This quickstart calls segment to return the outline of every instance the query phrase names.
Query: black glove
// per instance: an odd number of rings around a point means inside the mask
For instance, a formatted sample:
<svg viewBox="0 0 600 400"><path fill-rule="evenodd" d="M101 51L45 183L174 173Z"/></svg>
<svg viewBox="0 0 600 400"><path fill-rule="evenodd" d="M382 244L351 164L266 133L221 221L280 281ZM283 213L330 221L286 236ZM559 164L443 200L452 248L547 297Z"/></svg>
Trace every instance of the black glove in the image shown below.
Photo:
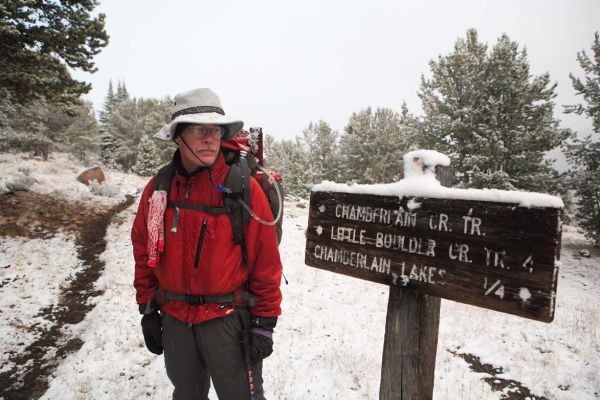
<svg viewBox="0 0 600 400"><path fill-rule="evenodd" d="M253 364L271 355L273 351L273 342L272 337L274 328L277 322L277 318L252 317L252 325L250 331L251 335L250 342L250 359Z"/></svg>
<svg viewBox="0 0 600 400"><path fill-rule="evenodd" d="M152 312L143 316L141 322L142 330L146 346L149 351L157 355L161 355L163 353L163 349L161 343L161 337L162 333L161 320L159 313L156 311Z"/></svg>

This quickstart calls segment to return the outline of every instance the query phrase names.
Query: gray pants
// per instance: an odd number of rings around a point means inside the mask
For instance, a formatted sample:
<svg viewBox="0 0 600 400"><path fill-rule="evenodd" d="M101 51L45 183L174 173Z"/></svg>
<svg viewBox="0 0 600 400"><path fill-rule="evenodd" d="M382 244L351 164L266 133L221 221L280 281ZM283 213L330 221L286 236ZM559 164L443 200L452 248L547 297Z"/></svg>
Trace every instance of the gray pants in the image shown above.
<svg viewBox="0 0 600 400"><path fill-rule="evenodd" d="M219 400L239 400L250 399L248 371L244 357L242 339L243 330L241 316L249 321L249 313L245 308L224 317L211 320L195 325L186 324L163 312L162 327L162 343L167 374L175 388L173 394L173 400L207 400L211 377ZM262 360L252 366L254 393L253 399L264 400L262 384Z"/></svg>

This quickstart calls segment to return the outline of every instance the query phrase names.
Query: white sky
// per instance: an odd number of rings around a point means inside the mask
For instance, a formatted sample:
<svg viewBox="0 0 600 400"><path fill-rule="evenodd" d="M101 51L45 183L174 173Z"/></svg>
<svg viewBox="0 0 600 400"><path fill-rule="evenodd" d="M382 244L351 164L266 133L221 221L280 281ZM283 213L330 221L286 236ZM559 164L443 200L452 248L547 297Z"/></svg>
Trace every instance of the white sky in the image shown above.
<svg viewBox="0 0 600 400"><path fill-rule="evenodd" d="M429 73L428 61L451 52L458 37L464 37L467 29L476 28L480 39L491 47L502 33L527 48L532 74L550 73L551 80L558 83L556 103L560 105L578 102L568 76L570 72L583 75L575 59L577 52L585 49L589 55L595 31L600 29L600 0L527 0L482 1L470 0L437 1L397 0L345 1L261 1L225 0L217 1L103 0L97 9L107 15L106 29L111 37L109 45L95 58L98 71L94 75L75 73L76 77L92 83L93 89L87 97L99 110L107 93L109 79L124 81L131 95L137 97L164 97L197 87L210 87L220 96L226 113L242 118L246 127L259 126L278 139L291 138L301 133L310 121L325 120L335 129L341 131L352 113L368 106L399 108L404 100L412 113L421 114L420 100L417 95L421 75ZM562 126L574 128L582 134L590 131L591 123L581 117L560 115ZM555 110L562 113L562 105Z"/></svg>

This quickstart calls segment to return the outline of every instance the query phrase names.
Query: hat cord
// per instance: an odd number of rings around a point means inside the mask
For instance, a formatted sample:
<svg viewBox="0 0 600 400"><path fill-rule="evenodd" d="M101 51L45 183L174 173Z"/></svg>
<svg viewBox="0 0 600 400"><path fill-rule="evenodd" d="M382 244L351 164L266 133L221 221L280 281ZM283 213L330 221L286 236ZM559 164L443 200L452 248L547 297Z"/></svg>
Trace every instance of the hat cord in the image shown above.
<svg viewBox="0 0 600 400"><path fill-rule="evenodd" d="M251 216L260 223L267 226L275 226L282 216L283 206L282 208L283 201L283 197L277 182L271 175L267 170L260 166L257 168L267 175L269 182L272 183L275 188L279 202L277 217L272 221L266 221L261 218L240 198L238 200L242 206L246 209ZM188 149L202 164L209 169L209 175L212 184L214 187L214 182L212 182L212 177L210 173L210 166L203 162L190 147L182 136L180 136L181 140ZM216 186L217 190L222 190L222 189Z"/></svg>

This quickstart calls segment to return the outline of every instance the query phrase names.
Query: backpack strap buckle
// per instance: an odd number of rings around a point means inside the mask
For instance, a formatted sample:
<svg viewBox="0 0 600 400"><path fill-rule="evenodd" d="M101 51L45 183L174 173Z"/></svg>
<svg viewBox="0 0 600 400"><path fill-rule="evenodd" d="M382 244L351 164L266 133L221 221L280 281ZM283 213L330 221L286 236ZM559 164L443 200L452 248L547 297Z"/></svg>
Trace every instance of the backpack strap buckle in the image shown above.
<svg viewBox="0 0 600 400"><path fill-rule="evenodd" d="M203 296L187 295L186 293L185 297L185 301L187 304L194 305L201 305L205 303L204 298Z"/></svg>

